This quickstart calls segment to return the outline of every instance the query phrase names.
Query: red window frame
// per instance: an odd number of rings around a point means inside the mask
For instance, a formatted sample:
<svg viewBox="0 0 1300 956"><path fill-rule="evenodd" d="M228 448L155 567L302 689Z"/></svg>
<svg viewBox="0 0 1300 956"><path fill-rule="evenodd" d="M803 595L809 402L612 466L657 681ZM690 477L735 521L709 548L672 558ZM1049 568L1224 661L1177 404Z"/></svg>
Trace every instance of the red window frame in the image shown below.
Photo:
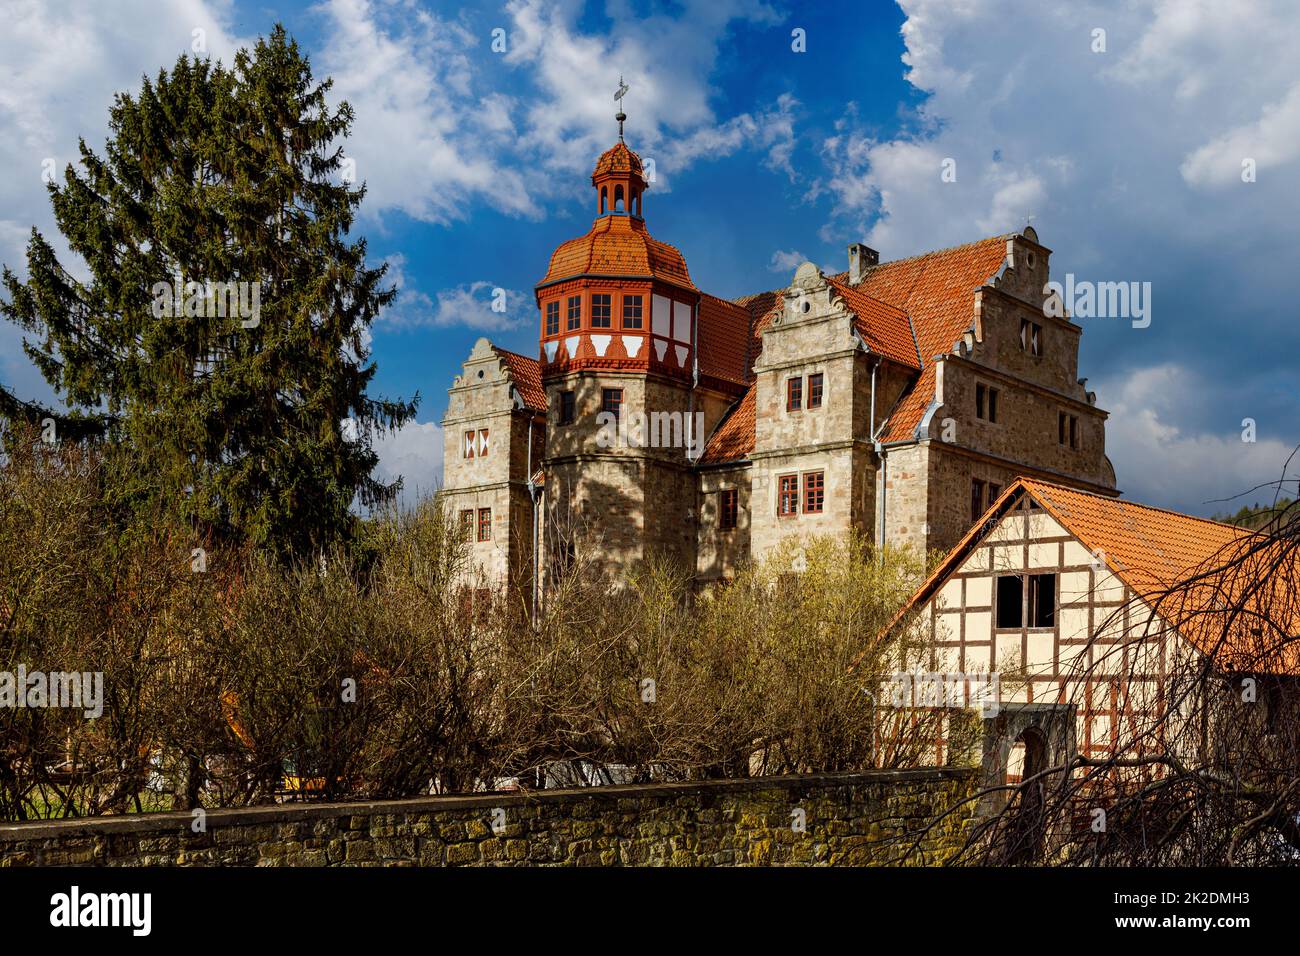
<svg viewBox="0 0 1300 956"><path fill-rule="evenodd" d="M475 430L464 431L462 449L464 459L472 459L476 457L477 441L477 436Z"/></svg>
<svg viewBox="0 0 1300 956"><path fill-rule="evenodd" d="M795 376L787 379L787 412L802 411L803 385L802 377Z"/></svg>
<svg viewBox="0 0 1300 956"><path fill-rule="evenodd" d="M621 418L621 407L623 403L623 389L606 388L602 390L602 411L607 412L612 412L617 420Z"/></svg>
<svg viewBox="0 0 1300 956"><path fill-rule="evenodd" d="M607 293L594 293L591 297L591 328L611 329L612 323L612 295Z"/></svg>
<svg viewBox="0 0 1300 956"><path fill-rule="evenodd" d="M719 526L721 530L731 530L737 527L738 513L738 489L721 489L719 493Z"/></svg>
<svg viewBox="0 0 1300 956"><path fill-rule="evenodd" d="M778 476L778 496L777 509L778 517L785 518L796 517L799 512L800 493L799 488L799 477L796 473Z"/></svg>
<svg viewBox="0 0 1300 956"><path fill-rule="evenodd" d="M549 336L555 335L559 333L559 314L560 304L558 300L553 300L545 304L545 318L544 335Z"/></svg>
<svg viewBox="0 0 1300 956"><path fill-rule="evenodd" d="M477 541L482 542L490 541L492 529L491 524L491 507L477 509L478 511Z"/></svg>
<svg viewBox="0 0 1300 956"><path fill-rule="evenodd" d="M643 329L643 297L639 294L629 294L622 297L622 329Z"/></svg>
<svg viewBox="0 0 1300 956"><path fill-rule="evenodd" d="M824 471L805 472L803 476L803 513L808 514L820 514L824 512L825 492L825 484Z"/></svg>
<svg viewBox="0 0 1300 956"><path fill-rule="evenodd" d="M459 514L461 532L467 540L472 536L474 528L474 509L462 509Z"/></svg>
<svg viewBox="0 0 1300 956"><path fill-rule="evenodd" d="M582 299L581 295L573 295L568 297L567 304L567 330L571 331L579 329L581 324L581 303Z"/></svg>
<svg viewBox="0 0 1300 956"><path fill-rule="evenodd" d="M824 373L815 373L808 376L808 382L807 409L819 408L823 405L824 382Z"/></svg>

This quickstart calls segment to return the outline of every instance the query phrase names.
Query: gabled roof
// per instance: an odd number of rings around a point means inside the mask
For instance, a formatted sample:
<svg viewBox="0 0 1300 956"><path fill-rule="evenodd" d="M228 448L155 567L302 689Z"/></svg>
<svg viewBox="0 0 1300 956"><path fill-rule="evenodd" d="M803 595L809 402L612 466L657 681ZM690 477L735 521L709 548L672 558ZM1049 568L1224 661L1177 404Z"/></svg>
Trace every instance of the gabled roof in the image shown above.
<svg viewBox="0 0 1300 956"><path fill-rule="evenodd" d="M535 359L503 349L494 345L493 349L506 363L513 381L527 408L534 411L545 413L548 407L546 392L542 384L539 361Z"/></svg>
<svg viewBox="0 0 1300 956"><path fill-rule="evenodd" d="M999 272L1006 258L1008 235L1000 235L959 246L880 264L869 268L855 289L873 298L901 309L909 316L916 335L922 373L910 391L906 393L891 416L881 440L888 442L911 440L934 394L933 356L950 352L954 344L974 323L974 293Z"/></svg>
<svg viewBox="0 0 1300 956"><path fill-rule="evenodd" d="M835 291L857 317L856 330L872 350L902 366L917 371L917 378L901 397L885 425L883 442L911 441L935 393L934 355L948 353L974 322L974 293L996 275L1005 261L1008 235L1000 235L959 246L869 267L859 284L849 284L847 272L827 277ZM722 461L752 454L755 439L752 413L735 415L716 431L701 461ZM782 305L782 289L743 296L735 302L749 310L753 318L749 362L751 368L762 348L762 335Z"/></svg>
<svg viewBox="0 0 1300 956"><path fill-rule="evenodd" d="M586 234L562 243L552 255L547 273L538 285L543 286L566 279L584 275L656 278L683 288L695 290L682 253L673 246L655 239L649 235L643 220L629 215L609 214L597 218Z"/></svg>
<svg viewBox="0 0 1300 956"><path fill-rule="evenodd" d="M1295 553L1281 555L1263 535L1239 527L1041 481L1020 477L998 498L915 593L891 623L890 628L930 598L1024 494L1028 494L1135 593L1202 653L1213 654L1220 666L1233 669L1300 674L1300 609L1291 590L1300 570ZM1228 577L1215 572L1230 560L1241 563L1241 571ZM1179 591L1173 602L1165 593L1173 586L1202 579L1206 582ZM1283 639L1268 644L1266 620L1279 629ZM1260 579L1271 577L1257 572L1266 566L1273 577L1260 588ZM1240 615L1228 614L1232 606L1244 608ZM1271 557L1281 557L1281 568Z"/></svg>

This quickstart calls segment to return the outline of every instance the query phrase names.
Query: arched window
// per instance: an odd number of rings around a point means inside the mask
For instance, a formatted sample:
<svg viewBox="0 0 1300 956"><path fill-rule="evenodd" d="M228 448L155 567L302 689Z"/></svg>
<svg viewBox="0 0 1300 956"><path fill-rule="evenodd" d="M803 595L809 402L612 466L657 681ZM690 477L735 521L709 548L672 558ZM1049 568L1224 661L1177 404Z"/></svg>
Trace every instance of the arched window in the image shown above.
<svg viewBox="0 0 1300 956"><path fill-rule="evenodd" d="M607 211L608 205L608 192L607 187L602 186L600 193L600 208L599 212L603 215Z"/></svg>
<svg viewBox="0 0 1300 956"><path fill-rule="evenodd" d="M624 211L624 191L623 186L621 184L616 185L614 197L614 211L619 212Z"/></svg>

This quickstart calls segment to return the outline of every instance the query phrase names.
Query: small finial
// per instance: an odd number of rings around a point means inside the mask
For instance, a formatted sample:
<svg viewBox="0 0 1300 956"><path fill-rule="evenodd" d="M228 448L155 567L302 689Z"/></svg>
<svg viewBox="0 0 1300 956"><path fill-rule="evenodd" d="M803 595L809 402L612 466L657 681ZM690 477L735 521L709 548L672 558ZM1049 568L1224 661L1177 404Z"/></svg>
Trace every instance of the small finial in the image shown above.
<svg viewBox="0 0 1300 956"><path fill-rule="evenodd" d="M620 75L618 89L614 96L615 102L620 102L629 90L621 74ZM619 124L619 136L620 142L623 141L624 133L623 126L626 119L626 115L621 108L615 117Z"/></svg>

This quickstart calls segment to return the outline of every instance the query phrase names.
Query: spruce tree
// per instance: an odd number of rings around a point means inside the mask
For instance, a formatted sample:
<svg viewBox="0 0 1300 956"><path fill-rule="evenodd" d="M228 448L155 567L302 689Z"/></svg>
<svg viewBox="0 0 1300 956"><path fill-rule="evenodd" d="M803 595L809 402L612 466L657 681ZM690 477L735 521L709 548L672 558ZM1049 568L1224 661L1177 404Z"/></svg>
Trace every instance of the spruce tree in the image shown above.
<svg viewBox="0 0 1300 956"><path fill-rule="evenodd" d="M108 441L138 463L132 496L173 502L206 537L244 542L285 555L306 555L354 531L353 501L372 507L392 499L399 486L375 480L372 436L413 416L416 403L375 399L366 392L376 370L368 355L368 327L397 292L383 285L386 268L367 265L365 241L346 238L365 190L349 183L340 144L354 119L348 103L331 110L326 98L331 81L315 82L308 60L279 25L269 38L237 53L232 67L184 56L133 95L119 94L110 112L110 136L103 158L80 142L80 170L68 165L61 185L48 186L57 226L90 277L84 281L63 265L36 229L27 247L28 277L22 282L6 267L0 312L30 333L25 350L68 407L100 418Z"/></svg>

